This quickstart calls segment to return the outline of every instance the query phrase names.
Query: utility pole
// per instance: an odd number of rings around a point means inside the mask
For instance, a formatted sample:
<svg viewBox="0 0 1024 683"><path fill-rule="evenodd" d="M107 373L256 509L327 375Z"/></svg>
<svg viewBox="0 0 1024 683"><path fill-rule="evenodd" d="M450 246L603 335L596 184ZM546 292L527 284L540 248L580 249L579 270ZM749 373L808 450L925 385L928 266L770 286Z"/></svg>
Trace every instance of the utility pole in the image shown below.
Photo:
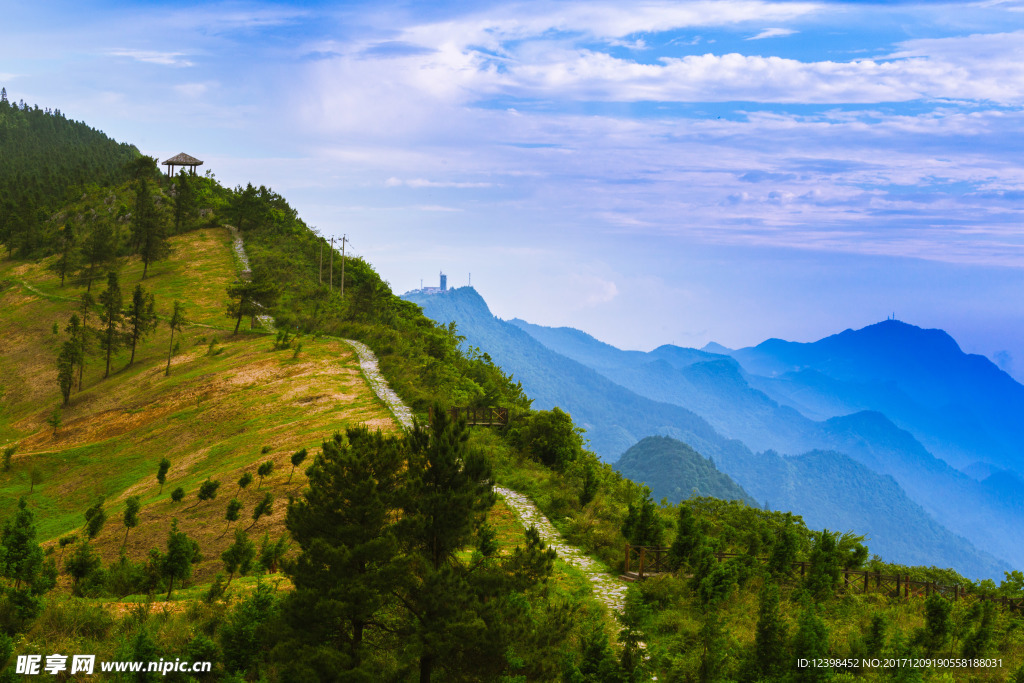
<svg viewBox="0 0 1024 683"><path fill-rule="evenodd" d="M333 266L334 244L334 239L332 236L331 240L330 261L330 276L329 287L333 292Z"/></svg>
<svg viewBox="0 0 1024 683"><path fill-rule="evenodd" d="M343 234L342 245L342 265L341 288L341 298L344 299L344 286L345 264L345 248L347 240L347 235Z"/></svg>

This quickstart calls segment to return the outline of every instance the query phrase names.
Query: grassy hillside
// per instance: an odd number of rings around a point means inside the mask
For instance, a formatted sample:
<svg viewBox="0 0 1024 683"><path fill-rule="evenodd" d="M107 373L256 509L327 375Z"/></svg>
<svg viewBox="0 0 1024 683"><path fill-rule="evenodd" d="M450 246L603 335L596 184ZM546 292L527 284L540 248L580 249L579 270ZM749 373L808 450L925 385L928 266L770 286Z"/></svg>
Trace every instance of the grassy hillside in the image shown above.
<svg viewBox="0 0 1024 683"><path fill-rule="evenodd" d="M232 336L226 315L226 284L234 279L234 264L227 230L210 228L175 236L173 257L153 267L143 285L155 295L158 311L166 318L174 300L184 301L190 325L175 339L180 351L173 357L170 377L164 377L170 334L165 321L137 351L135 364L128 369L125 350L114 356L111 376L104 380L102 360L93 357L85 369L82 392L74 391L56 434L46 420L60 404L54 360L61 335L52 335L52 325L64 326L85 287L60 286L42 263L1 262L0 335L6 341L0 371L5 378L0 444L18 442L10 472L0 475L0 516L11 514L19 497L27 494L30 509L38 513L40 536L49 540L81 528L83 511L99 497L105 498L109 521L98 539L98 547L108 560L116 556L125 532L119 518L126 497L140 494L144 506L140 526L129 534L128 557L141 558L149 548L163 543L170 517L179 517L183 528L200 541L208 558L198 571L207 578L219 564L218 554L231 539L221 536L225 502L238 490L235 481L264 461L275 461L275 472L257 492L255 483L241 494L244 520L266 490L279 500L274 514L255 527L280 534L285 500L299 491L305 481L301 469L288 485L289 455L303 447L312 449L335 431L359 423L391 429L391 417L362 379L351 347L335 339L302 338L302 351L273 350L273 337L260 334ZM194 506L196 488L208 477L223 482L218 498ZM120 273L125 290L139 281L141 265L131 260ZM155 477L161 456L173 462L162 495ZM188 492L184 502L173 504L169 493L179 485ZM42 481L33 487L30 480L34 469Z"/></svg>

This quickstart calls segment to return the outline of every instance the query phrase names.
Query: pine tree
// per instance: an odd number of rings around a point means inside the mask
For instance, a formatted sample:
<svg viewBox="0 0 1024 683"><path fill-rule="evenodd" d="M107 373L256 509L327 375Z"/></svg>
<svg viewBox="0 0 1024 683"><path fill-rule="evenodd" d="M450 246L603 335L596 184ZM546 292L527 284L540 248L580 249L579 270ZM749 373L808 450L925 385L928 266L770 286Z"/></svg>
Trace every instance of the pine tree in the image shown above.
<svg viewBox="0 0 1024 683"><path fill-rule="evenodd" d="M837 534L832 533L825 529L815 536L808 562L809 566L805 584L808 590L815 599L822 600L834 595L836 585L840 577L842 558L838 550L836 539Z"/></svg>
<svg viewBox="0 0 1024 683"><path fill-rule="evenodd" d="M250 571L256 552L255 545L242 529L236 529L234 542L221 554L221 558L229 574L228 587L236 571L242 576Z"/></svg>
<svg viewBox="0 0 1024 683"><path fill-rule="evenodd" d="M111 269L116 265L118 247L114 227L109 218L101 216L93 221L91 233L84 246L82 264L79 271L79 278L87 284L87 292L91 292L91 286L94 280L98 279L103 271Z"/></svg>
<svg viewBox="0 0 1024 683"><path fill-rule="evenodd" d="M629 504L627 516L623 524L622 533L632 546L661 546L664 528L657 514L657 508L651 497L651 493L649 488L643 485L640 489L640 497L638 502Z"/></svg>
<svg viewBox="0 0 1024 683"><path fill-rule="evenodd" d="M137 343L144 338L156 328L157 320L154 297L151 293L146 293L141 285L137 284L133 292L132 301L124 312L127 330L126 334L131 346L131 353L129 367L133 364L136 350Z"/></svg>
<svg viewBox="0 0 1024 683"><path fill-rule="evenodd" d="M209 478L200 485L197 496L197 502L191 507L195 507L206 500L211 500L215 498L220 482L216 480L210 480Z"/></svg>
<svg viewBox="0 0 1024 683"><path fill-rule="evenodd" d="M126 531L122 546L122 551L124 550L130 530L138 525L139 521L139 513L142 507L140 497L138 496L131 496L126 499L126 507L123 516L123 520Z"/></svg>
<svg viewBox="0 0 1024 683"><path fill-rule="evenodd" d="M779 610L780 595L778 585L774 583L767 583L761 592L758 619L756 628L754 658L755 680L776 680L781 678L787 669L790 657L786 647L788 637L786 625L782 620Z"/></svg>
<svg viewBox="0 0 1024 683"><path fill-rule="evenodd" d="M86 292L81 295L80 308L83 315L81 325L81 330L79 340L79 353L78 390L81 391L85 364L89 351L89 338L92 331L88 326L88 313L95 304L95 300L90 293Z"/></svg>
<svg viewBox="0 0 1024 683"><path fill-rule="evenodd" d="M66 340L62 345L60 353L57 359L57 379L62 398L62 405L66 406L69 405L71 392L74 382L75 370L76 344L74 340Z"/></svg>
<svg viewBox="0 0 1024 683"><path fill-rule="evenodd" d="M429 683L434 667L453 661L461 648L451 634L470 628L466 620L472 620L474 596L465 566L457 560L456 553L470 542L494 500L490 467L484 455L469 449L467 443L469 435L464 420L453 421L441 406L435 406L429 430L418 424L409 434L410 450L408 464L409 484L405 494L400 529L409 551L417 557L415 576L402 600L410 614L410 645L419 658L420 683Z"/></svg>
<svg viewBox="0 0 1024 683"><path fill-rule="evenodd" d="M144 264L143 279L147 277L149 263L163 259L170 253L170 248L165 223L154 202L149 181L145 179L139 179L136 186L135 209L133 216L133 237Z"/></svg>
<svg viewBox="0 0 1024 683"><path fill-rule="evenodd" d="M257 473L260 479L257 491L261 489L263 479L273 473L274 465L273 461L267 461L258 466Z"/></svg>
<svg viewBox="0 0 1024 683"><path fill-rule="evenodd" d="M285 525L302 552L289 570L295 589L285 602L284 615L305 640L315 642L331 641L330 633L336 628L343 631L336 641L346 652L348 669L357 669L361 666L363 634L377 613L389 603L403 573L399 544L394 527L404 481L405 449L401 439L369 432L364 428L348 429L345 439L339 433L324 444L309 470L308 487L301 498L289 505Z"/></svg>
<svg viewBox="0 0 1024 683"><path fill-rule="evenodd" d="M254 276L253 280L245 280L239 281L229 286L227 292L230 300L227 311L227 317L236 319L234 334L237 334L243 317L254 317L260 314L267 308L273 305L279 295L277 288L273 283L266 279Z"/></svg>
<svg viewBox="0 0 1024 683"><path fill-rule="evenodd" d="M273 510L273 497L270 493L266 493L264 497L256 506L253 511L252 517L253 521L247 529L247 531L256 525L260 518L264 516L269 516Z"/></svg>
<svg viewBox="0 0 1024 683"><path fill-rule="evenodd" d="M225 529L221 536L225 535L231 523L236 521L239 519L242 503L236 499L233 498L228 504L226 510L225 518L227 522Z"/></svg>
<svg viewBox="0 0 1024 683"><path fill-rule="evenodd" d="M75 232L70 222L59 228L57 239L58 258L51 264L50 269L60 277L61 288L63 287L67 275L78 270L80 266L79 262L80 256Z"/></svg>
<svg viewBox="0 0 1024 683"><path fill-rule="evenodd" d="M89 539L94 539L98 534L106 522L106 514L103 508L103 500L101 497L94 505L87 509L84 515L86 522L86 532Z"/></svg>
<svg viewBox="0 0 1024 683"><path fill-rule="evenodd" d="M170 376L171 360L174 348L174 334L175 330L180 332L183 325L187 322L185 317L183 305L178 301L175 301L172 314L168 321L170 332L170 338L167 364L165 376Z"/></svg>
<svg viewBox="0 0 1024 683"><path fill-rule="evenodd" d="M100 320L102 325L100 344L106 355L106 369L104 379L109 376L112 353L123 347L124 343L124 335L121 328L123 322L122 297L116 272L112 271L108 273L108 288L99 296L99 302L101 306Z"/></svg>
<svg viewBox="0 0 1024 683"><path fill-rule="evenodd" d="M157 479L160 485L160 489L159 493L162 494L162 490L166 480L166 476L172 463L166 458L162 458L158 465Z"/></svg>
<svg viewBox="0 0 1024 683"><path fill-rule="evenodd" d="M292 469L289 476L288 483L290 483L296 467L305 461L308 453L306 447L292 454L291 459Z"/></svg>
<svg viewBox="0 0 1024 683"><path fill-rule="evenodd" d="M674 569L678 569L689 562L691 555L696 548L702 544L704 537L703 531L690 506L684 500L680 505L676 536L670 547L668 556L670 564Z"/></svg>
<svg viewBox="0 0 1024 683"><path fill-rule="evenodd" d="M183 584L191 575L192 565L201 561L201 556L197 542L178 530L178 522L175 517L172 522L167 544L167 553L159 557L159 564L161 575L168 580L168 591L166 599L170 600L175 579L179 579L179 584Z"/></svg>

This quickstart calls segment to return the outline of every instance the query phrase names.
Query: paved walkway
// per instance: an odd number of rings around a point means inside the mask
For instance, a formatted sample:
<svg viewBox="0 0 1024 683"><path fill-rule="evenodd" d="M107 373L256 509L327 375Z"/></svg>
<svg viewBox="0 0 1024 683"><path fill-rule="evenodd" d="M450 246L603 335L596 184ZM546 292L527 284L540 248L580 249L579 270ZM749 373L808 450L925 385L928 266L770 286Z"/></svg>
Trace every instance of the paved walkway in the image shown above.
<svg viewBox="0 0 1024 683"><path fill-rule="evenodd" d="M526 496L506 488L495 486L494 490L503 497L506 503L516 514L524 527L535 526L547 546L555 549L559 557L581 571L591 583L595 597L610 610L622 612L627 587L623 582L607 572L602 566L579 549L568 544L547 518ZM371 349L364 344L354 340L344 340L355 349L363 372L375 393L390 409L398 422L408 429L412 426L412 412L389 386L379 371L377 360Z"/></svg>

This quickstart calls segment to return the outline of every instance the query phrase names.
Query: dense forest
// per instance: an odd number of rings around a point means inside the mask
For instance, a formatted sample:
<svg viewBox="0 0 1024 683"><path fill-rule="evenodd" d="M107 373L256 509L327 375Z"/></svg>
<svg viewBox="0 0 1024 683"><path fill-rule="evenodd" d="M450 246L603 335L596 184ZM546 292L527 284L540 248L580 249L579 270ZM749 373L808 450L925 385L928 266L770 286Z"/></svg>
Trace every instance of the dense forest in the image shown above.
<svg viewBox="0 0 1024 683"><path fill-rule="evenodd" d="M108 659L210 661L210 672L112 675L112 680L355 681L548 681L620 683L641 681L1024 680L1024 616L998 601L1024 598L1024 575L1008 572L1003 582L972 582L947 569L895 566L869 554L868 541L854 531L810 530L798 515L761 510L696 452L687 448L693 488L740 500L696 497L658 504L648 488L625 479L586 448L585 434L563 410L534 411L521 387L480 349L461 350L458 328L434 323L413 303L400 300L365 260L333 252L282 197L264 186L222 187L213 176L161 176L154 161L58 114L4 103L0 116L3 149L60 149L69 167L93 169L50 181L41 158L28 155L0 189L7 265L45 264L55 322L38 345L56 379L35 412L79 401L85 361L96 379L84 393L112 405L133 400L124 387L179 381L242 356L242 343L259 344L249 364L299 369L314 340L342 337L363 341L378 354L384 376L419 417L414 429L387 433L352 426L278 459L291 463L286 482L270 442L239 456L212 448L187 472L148 440L144 477L115 472L122 503L88 496L67 534L47 535L59 515L33 498L57 472L32 465L15 444L5 447L1 485L21 498L7 507L0 532L0 681L14 681L16 657L92 652ZM157 300L145 288L190 234L207 230L230 242L225 225L240 231L250 258L251 278L236 278L219 291L220 323L192 329L188 348L175 351L175 333L189 326L177 301ZM494 492L497 483L530 497L566 538L616 574L624 570L625 545L658 548L665 560L656 575L630 584L620 613L604 610L579 570L558 560L532 527L524 533ZM937 593L925 599L851 590L843 571L866 570L958 587L955 600ZM501 428L471 428L441 409L451 405L509 406L513 418ZM167 510L158 541L133 558L126 551L147 508ZM213 391L190 393L188 408L164 418L167 428L198 425ZM158 324L170 336L147 361L134 356ZM179 290L196 297L206 271L190 263ZM201 527L216 527L202 544L179 524L195 508ZM199 580L193 571L213 550L222 572ZM284 509L281 535L248 536ZM0 278L0 297L23 286L9 267ZM28 220L21 209L29 200L9 188L33 193L32 206L46 210ZM223 474L229 459L245 472L236 482ZM928 666L923 657L959 659L953 666ZM55 409L46 429L59 434L62 413ZM268 491L294 480L286 501ZM131 271L137 295L121 297ZM276 323L276 334L260 327L268 313ZM246 414L237 437L256 427ZM31 458L56 458L60 453L38 450ZM800 659L823 662L817 667L797 667Z"/></svg>
<svg viewBox="0 0 1024 683"><path fill-rule="evenodd" d="M9 102L5 88L0 91L0 178L0 240L6 244L9 251L15 251L24 256L35 254L45 244L45 235L38 230L53 210L67 203L87 185L108 186L124 179L126 163L140 154L134 146L113 141L102 132L66 118L59 109L41 109L37 106Z"/></svg>

